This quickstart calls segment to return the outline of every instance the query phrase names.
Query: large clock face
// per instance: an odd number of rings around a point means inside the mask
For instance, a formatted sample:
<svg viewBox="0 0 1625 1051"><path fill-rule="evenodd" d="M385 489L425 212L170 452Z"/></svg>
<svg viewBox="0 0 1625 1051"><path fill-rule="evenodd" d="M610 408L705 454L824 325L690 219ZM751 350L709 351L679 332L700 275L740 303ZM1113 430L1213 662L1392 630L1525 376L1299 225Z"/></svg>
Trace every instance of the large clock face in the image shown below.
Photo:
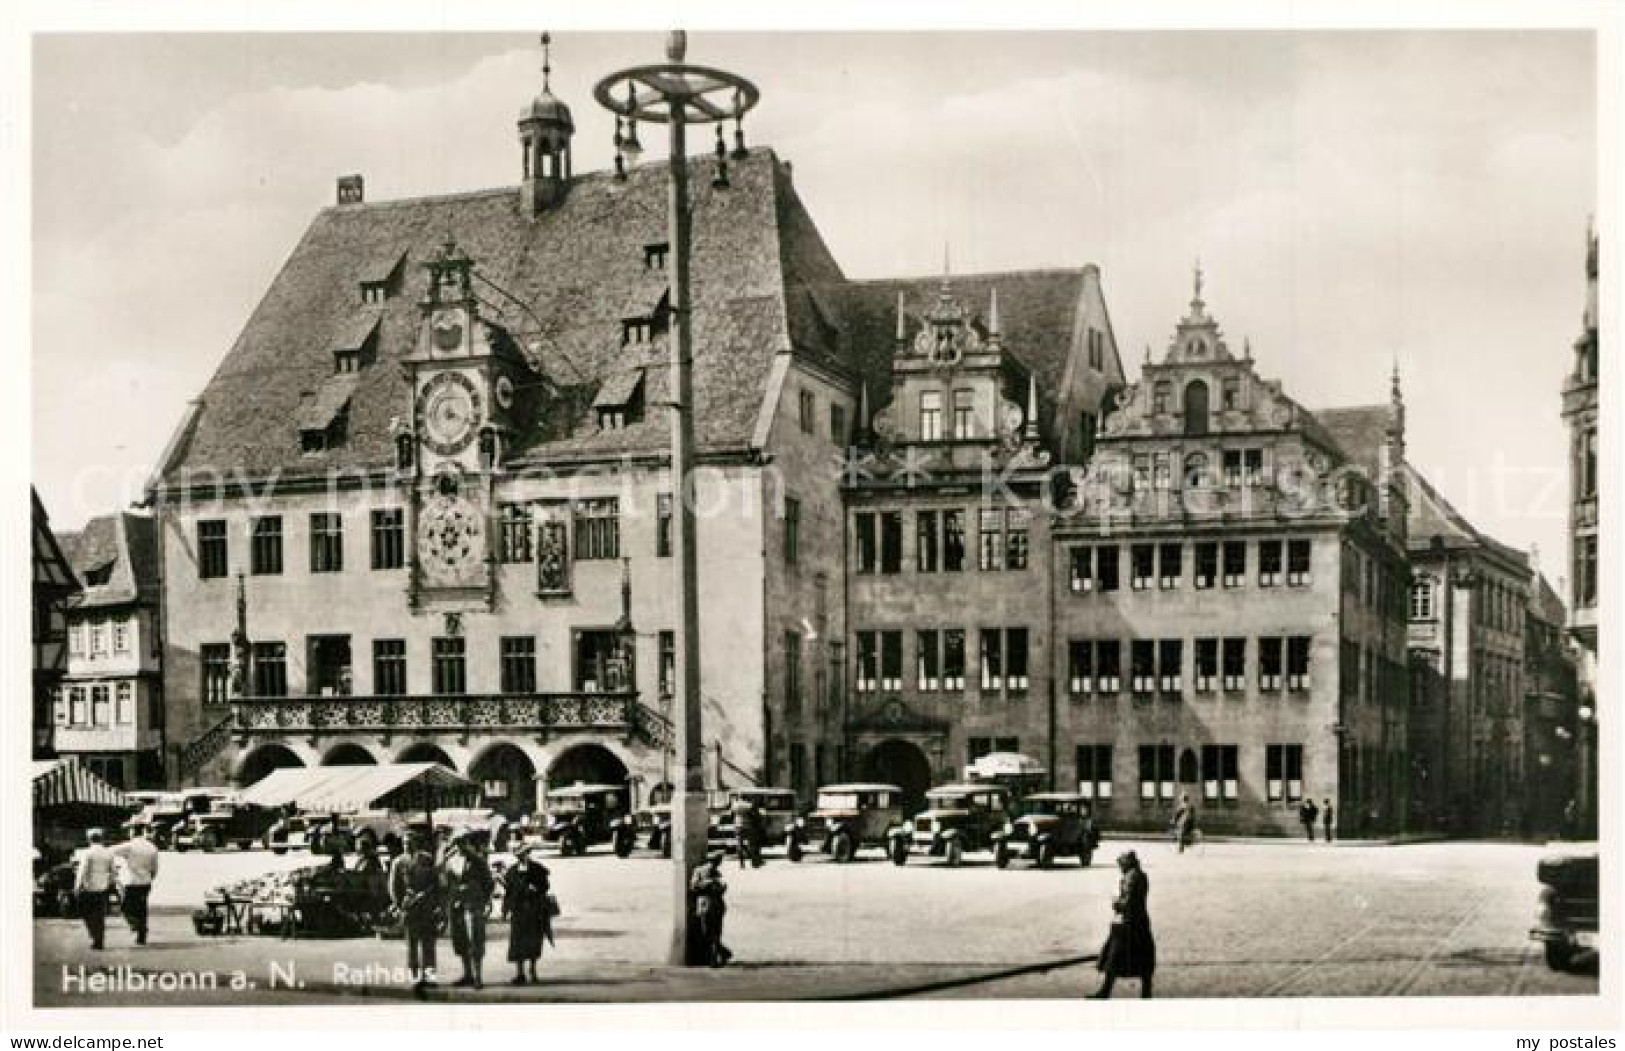
<svg viewBox="0 0 1625 1051"><path fill-rule="evenodd" d="M430 501L424 510L419 535L419 559L430 581L455 581L467 579L483 557L483 524L477 509L465 499L458 497L440 497Z"/></svg>
<svg viewBox="0 0 1625 1051"><path fill-rule="evenodd" d="M426 445L440 456L452 456L463 450L473 438L481 422L481 400L479 391L472 380L462 373L451 372L438 374L424 385L419 395L417 407L420 429Z"/></svg>

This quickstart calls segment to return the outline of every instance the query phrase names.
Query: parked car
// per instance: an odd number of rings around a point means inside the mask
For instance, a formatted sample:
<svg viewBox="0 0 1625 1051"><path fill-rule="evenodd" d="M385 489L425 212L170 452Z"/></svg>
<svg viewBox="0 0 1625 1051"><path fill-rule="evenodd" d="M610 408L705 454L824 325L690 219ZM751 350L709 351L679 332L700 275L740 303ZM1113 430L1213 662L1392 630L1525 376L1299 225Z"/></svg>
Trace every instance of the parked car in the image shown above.
<svg viewBox="0 0 1625 1051"><path fill-rule="evenodd" d="M672 853L671 831L672 827L672 817L670 804L657 804L643 808L631 816L634 843L639 836L644 838L646 847L650 850L659 852L663 858L670 858Z"/></svg>
<svg viewBox="0 0 1625 1051"><path fill-rule="evenodd" d="M211 808L205 812L192 814L172 831L173 847L177 852L194 848L209 852L233 843L245 851L258 842L263 842L265 835L278 818L274 809L243 803L231 798L220 798L212 801Z"/></svg>
<svg viewBox="0 0 1625 1051"><path fill-rule="evenodd" d="M995 834L1002 831L1010 819L1010 790L1001 784L984 782L943 785L930 790L926 796L926 809L889 832L888 852L894 864L905 865L911 853L919 852L931 857L943 858L951 868L960 865L964 853L993 849Z"/></svg>
<svg viewBox="0 0 1625 1051"><path fill-rule="evenodd" d="M37 917L79 918L80 914L79 899L75 889L77 877L77 857L48 867L35 879L33 899L33 915ZM118 912L121 900L117 883L107 894L107 909L109 913Z"/></svg>
<svg viewBox="0 0 1625 1051"><path fill-rule="evenodd" d="M727 790L722 808L713 811L708 836L711 850L733 851L737 849L739 818L746 808L753 805L759 814L762 840L761 847L784 845L791 861L799 861L804 851L803 830L799 825L800 809L795 791L788 789L761 787L746 787Z"/></svg>
<svg viewBox="0 0 1625 1051"><path fill-rule="evenodd" d="M286 854L290 850L300 850L309 848L311 833L310 822L304 814L286 813L281 817L275 820L264 835L264 843L267 849L278 855Z"/></svg>
<svg viewBox="0 0 1625 1051"><path fill-rule="evenodd" d="M1003 869L1015 858L1031 860L1040 868L1048 868L1057 858L1077 856L1083 867L1089 867L1100 840L1099 832L1092 815L1092 802L1077 793L1047 792L1028 795L1020 804L1021 815L994 834L994 858L996 866Z"/></svg>
<svg viewBox="0 0 1625 1051"><path fill-rule="evenodd" d="M230 798L235 794L232 789L220 787L201 787L165 794L152 805L148 827L151 840L161 849L173 849L176 845L176 838L192 816L209 812L217 800Z"/></svg>
<svg viewBox="0 0 1625 1051"><path fill-rule="evenodd" d="M632 825L620 820L628 816L628 793L624 786L600 784L577 784L548 791L540 837L542 843L557 846L561 856L582 855L595 844L616 843L618 853L632 831Z"/></svg>
<svg viewBox="0 0 1625 1051"><path fill-rule="evenodd" d="M819 789L814 810L803 821L798 841L806 847L816 844L819 851L828 854L839 864L851 861L858 850L870 847L886 849L889 835L903 820L902 789L896 785L872 783L853 783L827 786Z"/></svg>
<svg viewBox="0 0 1625 1051"><path fill-rule="evenodd" d="M1566 844L1560 852L1547 855L1537 863L1536 876L1541 886L1536 924L1530 931L1530 938L1543 942L1546 962L1552 970L1565 971L1577 966L1586 954L1596 954L1599 925L1599 856L1596 844Z"/></svg>

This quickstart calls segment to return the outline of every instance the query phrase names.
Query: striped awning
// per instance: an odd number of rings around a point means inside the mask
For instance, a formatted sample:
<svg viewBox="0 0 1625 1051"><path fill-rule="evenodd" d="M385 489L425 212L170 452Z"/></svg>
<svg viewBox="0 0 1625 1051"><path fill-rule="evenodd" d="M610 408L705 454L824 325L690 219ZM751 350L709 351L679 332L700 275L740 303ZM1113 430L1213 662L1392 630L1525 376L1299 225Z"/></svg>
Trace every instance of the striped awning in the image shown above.
<svg viewBox="0 0 1625 1051"><path fill-rule="evenodd" d="M266 807L279 807L291 803L305 811L344 813L372 809L404 810L469 805L477 801L480 786L438 763L423 762L368 765L277 769L241 792L240 801Z"/></svg>
<svg viewBox="0 0 1625 1051"><path fill-rule="evenodd" d="M87 806L129 810L135 805L121 792L84 767L75 758L33 763L33 805L36 810L56 807Z"/></svg>

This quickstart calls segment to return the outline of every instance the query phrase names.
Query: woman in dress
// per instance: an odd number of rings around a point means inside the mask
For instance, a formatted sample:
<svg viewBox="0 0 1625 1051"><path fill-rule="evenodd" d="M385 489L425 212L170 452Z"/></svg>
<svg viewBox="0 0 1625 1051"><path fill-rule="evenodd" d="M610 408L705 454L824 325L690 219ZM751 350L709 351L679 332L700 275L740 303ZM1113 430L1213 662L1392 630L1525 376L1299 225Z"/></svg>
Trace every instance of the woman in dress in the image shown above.
<svg viewBox="0 0 1625 1051"><path fill-rule="evenodd" d="M1115 914L1108 936L1100 951L1097 966L1104 976L1102 985L1090 998L1109 999L1117 978L1136 978L1141 982L1141 998L1151 998L1153 978L1156 962L1156 948L1148 912L1149 880L1141 868L1135 853L1129 850L1118 857L1121 873L1119 895L1113 903Z"/></svg>
<svg viewBox="0 0 1625 1051"><path fill-rule="evenodd" d="M504 875L503 913L510 921L508 960L516 965L516 973L510 984L521 985L537 982L536 966L543 949L543 939L553 942L548 903L550 880L548 869L533 857L533 847L522 841L515 849L515 862Z"/></svg>

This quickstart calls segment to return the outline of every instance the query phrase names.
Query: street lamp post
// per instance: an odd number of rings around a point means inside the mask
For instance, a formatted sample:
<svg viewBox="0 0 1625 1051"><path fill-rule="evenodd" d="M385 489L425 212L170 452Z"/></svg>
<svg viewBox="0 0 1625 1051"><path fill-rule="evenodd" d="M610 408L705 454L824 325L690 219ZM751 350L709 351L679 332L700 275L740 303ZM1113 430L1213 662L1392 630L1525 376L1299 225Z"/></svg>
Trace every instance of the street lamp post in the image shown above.
<svg viewBox="0 0 1625 1051"><path fill-rule="evenodd" d="M686 125L738 121L760 98L756 87L741 76L685 63L686 33L674 30L667 41L667 63L629 68L604 77L595 88L595 99L617 116L617 163L636 141L635 122L666 123L670 130L669 228L672 274L669 303L673 322L670 348L673 508L673 535L679 615L676 627L676 749L683 774L673 804L673 923L668 962L679 965L700 964L692 944L687 890L690 876L706 849L707 819L702 745L696 538L693 492L694 437L689 276L691 219L687 188ZM630 121L631 137L622 140L618 119Z"/></svg>

